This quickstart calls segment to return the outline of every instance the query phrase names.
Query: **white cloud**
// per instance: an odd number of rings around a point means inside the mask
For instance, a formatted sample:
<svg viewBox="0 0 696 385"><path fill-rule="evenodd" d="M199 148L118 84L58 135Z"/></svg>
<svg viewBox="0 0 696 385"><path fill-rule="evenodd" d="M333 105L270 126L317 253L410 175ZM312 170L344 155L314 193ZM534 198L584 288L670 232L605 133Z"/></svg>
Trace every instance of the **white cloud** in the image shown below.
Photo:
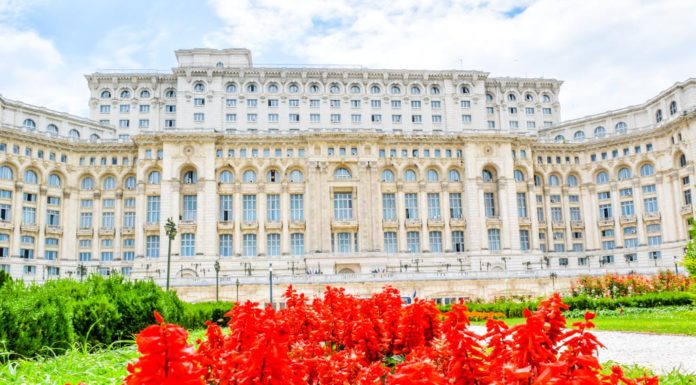
<svg viewBox="0 0 696 385"><path fill-rule="evenodd" d="M491 72L491 76L554 77L565 81L561 95L564 118L571 118L642 102L675 82L695 75L696 51L690 48L696 38L691 19L696 12L696 2L685 0L646 2L637 0L589 1L433 1L415 0L393 1L344 0L325 2L320 0L294 1L275 0L235 1L213 0L212 4L227 26L222 30L205 37L210 46L250 47L257 61L280 60L285 56L310 63L356 64L377 68L415 68L434 69L459 68L460 59L464 68ZM527 8L512 19L504 14L516 7Z"/></svg>

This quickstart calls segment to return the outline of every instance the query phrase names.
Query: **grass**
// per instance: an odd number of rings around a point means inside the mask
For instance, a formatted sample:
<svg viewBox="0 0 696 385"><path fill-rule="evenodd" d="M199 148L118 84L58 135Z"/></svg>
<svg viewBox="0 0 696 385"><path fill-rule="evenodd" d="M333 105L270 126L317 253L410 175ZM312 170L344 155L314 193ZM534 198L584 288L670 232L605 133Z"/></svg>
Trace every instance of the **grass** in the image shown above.
<svg viewBox="0 0 696 385"><path fill-rule="evenodd" d="M661 334L678 334L696 336L696 308L692 307L668 307L664 308L643 309L641 308L625 308L622 315L619 310L599 311L594 321L597 330L606 331L620 331L641 332ZM572 313L568 315L568 325L581 320L580 313ZM503 320L509 325L515 325L524 322L525 318L510 318ZM474 322L477 324L485 324L485 322Z"/></svg>

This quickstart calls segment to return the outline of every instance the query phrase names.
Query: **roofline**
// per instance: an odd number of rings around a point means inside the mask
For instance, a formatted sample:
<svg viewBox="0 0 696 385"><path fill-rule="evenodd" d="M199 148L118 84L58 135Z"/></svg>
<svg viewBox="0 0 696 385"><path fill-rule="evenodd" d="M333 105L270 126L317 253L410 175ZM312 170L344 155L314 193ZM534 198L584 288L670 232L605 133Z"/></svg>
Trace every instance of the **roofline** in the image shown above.
<svg viewBox="0 0 696 385"><path fill-rule="evenodd" d="M0 104L33 110L40 115L44 115L48 114L58 116L66 119L78 121L83 124L104 130L108 130L116 133L115 127L100 124L99 122L91 119L58 111L42 106L30 104L24 102L6 98L0 94Z"/></svg>

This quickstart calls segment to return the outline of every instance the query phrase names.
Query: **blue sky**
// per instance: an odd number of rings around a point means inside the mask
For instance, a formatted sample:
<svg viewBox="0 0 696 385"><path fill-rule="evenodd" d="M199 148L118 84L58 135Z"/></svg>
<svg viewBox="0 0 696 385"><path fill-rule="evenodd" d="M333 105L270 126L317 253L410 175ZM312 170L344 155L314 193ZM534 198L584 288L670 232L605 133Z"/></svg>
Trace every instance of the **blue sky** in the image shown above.
<svg viewBox="0 0 696 385"><path fill-rule="evenodd" d="M114 1L0 0L0 94L6 97L86 116L88 92L83 75L101 69L169 69L175 65L174 49L199 47L243 47L251 49L255 63L363 65L374 68L467 69L487 71L493 76L522 76L556 78L565 81L561 91L562 116L568 119L642 102L676 82L696 76L696 50L692 49L696 36L693 19L696 14L696 0L643 1L639 0L332 0L304 0Z"/></svg>

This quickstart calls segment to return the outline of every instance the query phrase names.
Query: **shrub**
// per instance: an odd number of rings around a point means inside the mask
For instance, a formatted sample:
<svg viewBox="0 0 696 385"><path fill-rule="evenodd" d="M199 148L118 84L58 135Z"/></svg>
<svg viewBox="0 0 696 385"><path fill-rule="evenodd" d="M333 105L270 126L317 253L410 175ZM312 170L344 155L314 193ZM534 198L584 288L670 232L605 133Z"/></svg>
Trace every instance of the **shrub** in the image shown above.
<svg viewBox="0 0 696 385"><path fill-rule="evenodd" d="M203 302L201 303L184 303L184 309L183 316L179 324L184 327L189 329L200 328L204 327L206 321L211 321L221 325L226 325L230 318L224 314L228 313L233 307L235 303L229 302Z"/></svg>
<svg viewBox="0 0 696 385"><path fill-rule="evenodd" d="M586 276L579 279L576 284L571 287L571 292L573 296L586 295L592 297L623 297L651 293L659 293L667 291L688 291L692 281L689 277L677 274L669 270L667 271L660 271L657 275L651 276L632 274L627 275L609 274L599 277Z"/></svg>

